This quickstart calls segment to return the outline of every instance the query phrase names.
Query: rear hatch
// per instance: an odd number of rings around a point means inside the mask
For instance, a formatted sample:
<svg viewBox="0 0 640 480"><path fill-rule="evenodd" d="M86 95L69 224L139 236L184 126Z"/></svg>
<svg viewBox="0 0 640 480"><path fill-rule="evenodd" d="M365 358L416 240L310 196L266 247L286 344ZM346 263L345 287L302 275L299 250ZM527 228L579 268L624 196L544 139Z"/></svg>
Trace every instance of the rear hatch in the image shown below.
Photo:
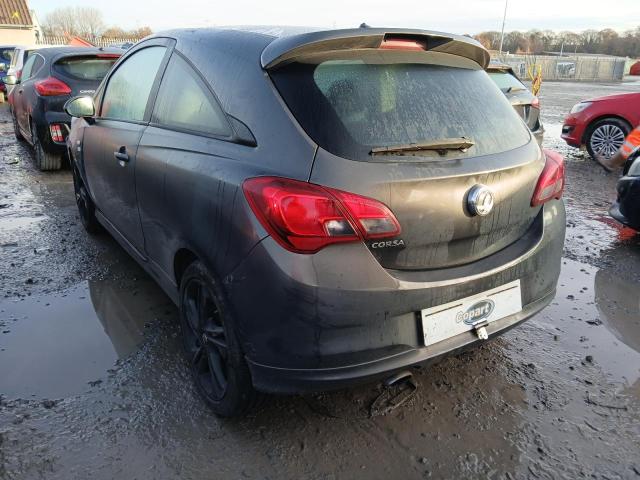
<svg viewBox="0 0 640 480"><path fill-rule="evenodd" d="M47 106L48 110L53 111L62 111L66 100L75 96L92 96L95 92L99 84L120 56L119 54L105 53L100 54L91 54L69 55L64 56L55 60L51 69L52 76L61 81L68 86L71 91L68 95L59 95L50 97Z"/></svg>
<svg viewBox="0 0 640 480"><path fill-rule="evenodd" d="M283 54L284 62L271 61L269 72L277 88L296 119L319 147L310 177L311 182L367 196L385 203L397 217L402 229L397 242L367 242L371 252L386 269L417 270L450 267L475 261L499 251L524 236L539 218L540 207L531 207L531 199L544 162L541 151L523 122L484 70L484 58L466 41L460 49L438 37L438 49L429 49L430 38L413 33L402 35L377 33L379 40L359 43L358 48L311 48L307 44L294 59ZM477 185L487 186L493 193L496 204L487 216L473 215L468 198L470 190ZM418 143L432 147L434 143L450 144L446 148L423 150L405 146Z"/></svg>

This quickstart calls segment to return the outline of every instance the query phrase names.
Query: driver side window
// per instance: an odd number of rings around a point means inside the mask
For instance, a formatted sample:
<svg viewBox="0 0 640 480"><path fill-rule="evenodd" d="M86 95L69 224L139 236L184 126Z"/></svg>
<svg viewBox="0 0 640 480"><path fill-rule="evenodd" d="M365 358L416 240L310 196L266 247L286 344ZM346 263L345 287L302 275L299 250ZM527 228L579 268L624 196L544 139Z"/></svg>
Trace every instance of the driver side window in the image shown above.
<svg viewBox="0 0 640 480"><path fill-rule="evenodd" d="M126 59L111 76L108 82L102 103L100 116L109 119L138 122L143 121L150 93L166 51L166 47L158 46L153 46L139 50Z"/></svg>

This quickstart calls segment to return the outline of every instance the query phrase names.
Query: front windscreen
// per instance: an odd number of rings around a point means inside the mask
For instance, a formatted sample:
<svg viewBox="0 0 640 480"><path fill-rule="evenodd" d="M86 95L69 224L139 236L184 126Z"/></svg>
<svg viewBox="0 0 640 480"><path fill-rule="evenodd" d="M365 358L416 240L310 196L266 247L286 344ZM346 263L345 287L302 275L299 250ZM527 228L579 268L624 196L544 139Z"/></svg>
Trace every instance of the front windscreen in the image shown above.
<svg viewBox="0 0 640 480"><path fill-rule="evenodd" d="M8 66L11 62L13 56L14 48L0 48L0 63L4 63L8 68Z"/></svg>

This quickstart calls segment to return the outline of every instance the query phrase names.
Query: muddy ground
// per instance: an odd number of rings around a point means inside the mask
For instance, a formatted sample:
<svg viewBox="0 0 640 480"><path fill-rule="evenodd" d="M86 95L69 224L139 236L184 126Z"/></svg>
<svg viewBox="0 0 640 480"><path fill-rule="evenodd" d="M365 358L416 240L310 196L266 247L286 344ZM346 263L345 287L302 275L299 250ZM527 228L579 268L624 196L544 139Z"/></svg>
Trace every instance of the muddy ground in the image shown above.
<svg viewBox="0 0 640 480"><path fill-rule="evenodd" d="M108 236L90 237L83 231L76 213L70 172L42 173L35 170L28 148L14 139L6 104L0 106L0 479L202 479L473 478L511 479L538 478L640 478L640 236L616 224L606 213L614 194L615 176L605 174L581 153L558 140L562 116L579 100L601 94L640 90L640 82L611 85L544 83L542 101L547 143L567 155L567 243L557 298L551 306L525 324L471 352L415 372L419 389L412 400L389 414L370 418L369 408L381 389L376 385L322 395L269 398L261 409L242 420L220 420L210 413L197 395L180 351L176 309L150 278Z"/></svg>

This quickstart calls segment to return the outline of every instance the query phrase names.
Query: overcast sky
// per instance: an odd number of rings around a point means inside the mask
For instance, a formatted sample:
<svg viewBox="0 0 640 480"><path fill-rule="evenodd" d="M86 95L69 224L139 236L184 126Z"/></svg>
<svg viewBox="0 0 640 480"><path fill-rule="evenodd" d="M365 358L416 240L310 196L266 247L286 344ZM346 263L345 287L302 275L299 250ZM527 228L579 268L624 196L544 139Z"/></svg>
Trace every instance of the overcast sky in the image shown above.
<svg viewBox="0 0 640 480"><path fill-rule="evenodd" d="M27 0L42 21L46 13L58 7L73 5L105 5L102 9L106 25L116 25L126 29L148 25L155 31L177 27L194 27L224 25L288 25L334 27L355 27L364 21L372 26L412 27L461 33L476 33L487 30L500 30L505 0L323 0L311 2L288 0L227 0L223 1L189 0L158 0L151 2L131 0L109 0L105 2L54 0ZM506 30L550 29L555 30L575 30L611 28L621 31L640 26L640 0L509 0Z"/></svg>

